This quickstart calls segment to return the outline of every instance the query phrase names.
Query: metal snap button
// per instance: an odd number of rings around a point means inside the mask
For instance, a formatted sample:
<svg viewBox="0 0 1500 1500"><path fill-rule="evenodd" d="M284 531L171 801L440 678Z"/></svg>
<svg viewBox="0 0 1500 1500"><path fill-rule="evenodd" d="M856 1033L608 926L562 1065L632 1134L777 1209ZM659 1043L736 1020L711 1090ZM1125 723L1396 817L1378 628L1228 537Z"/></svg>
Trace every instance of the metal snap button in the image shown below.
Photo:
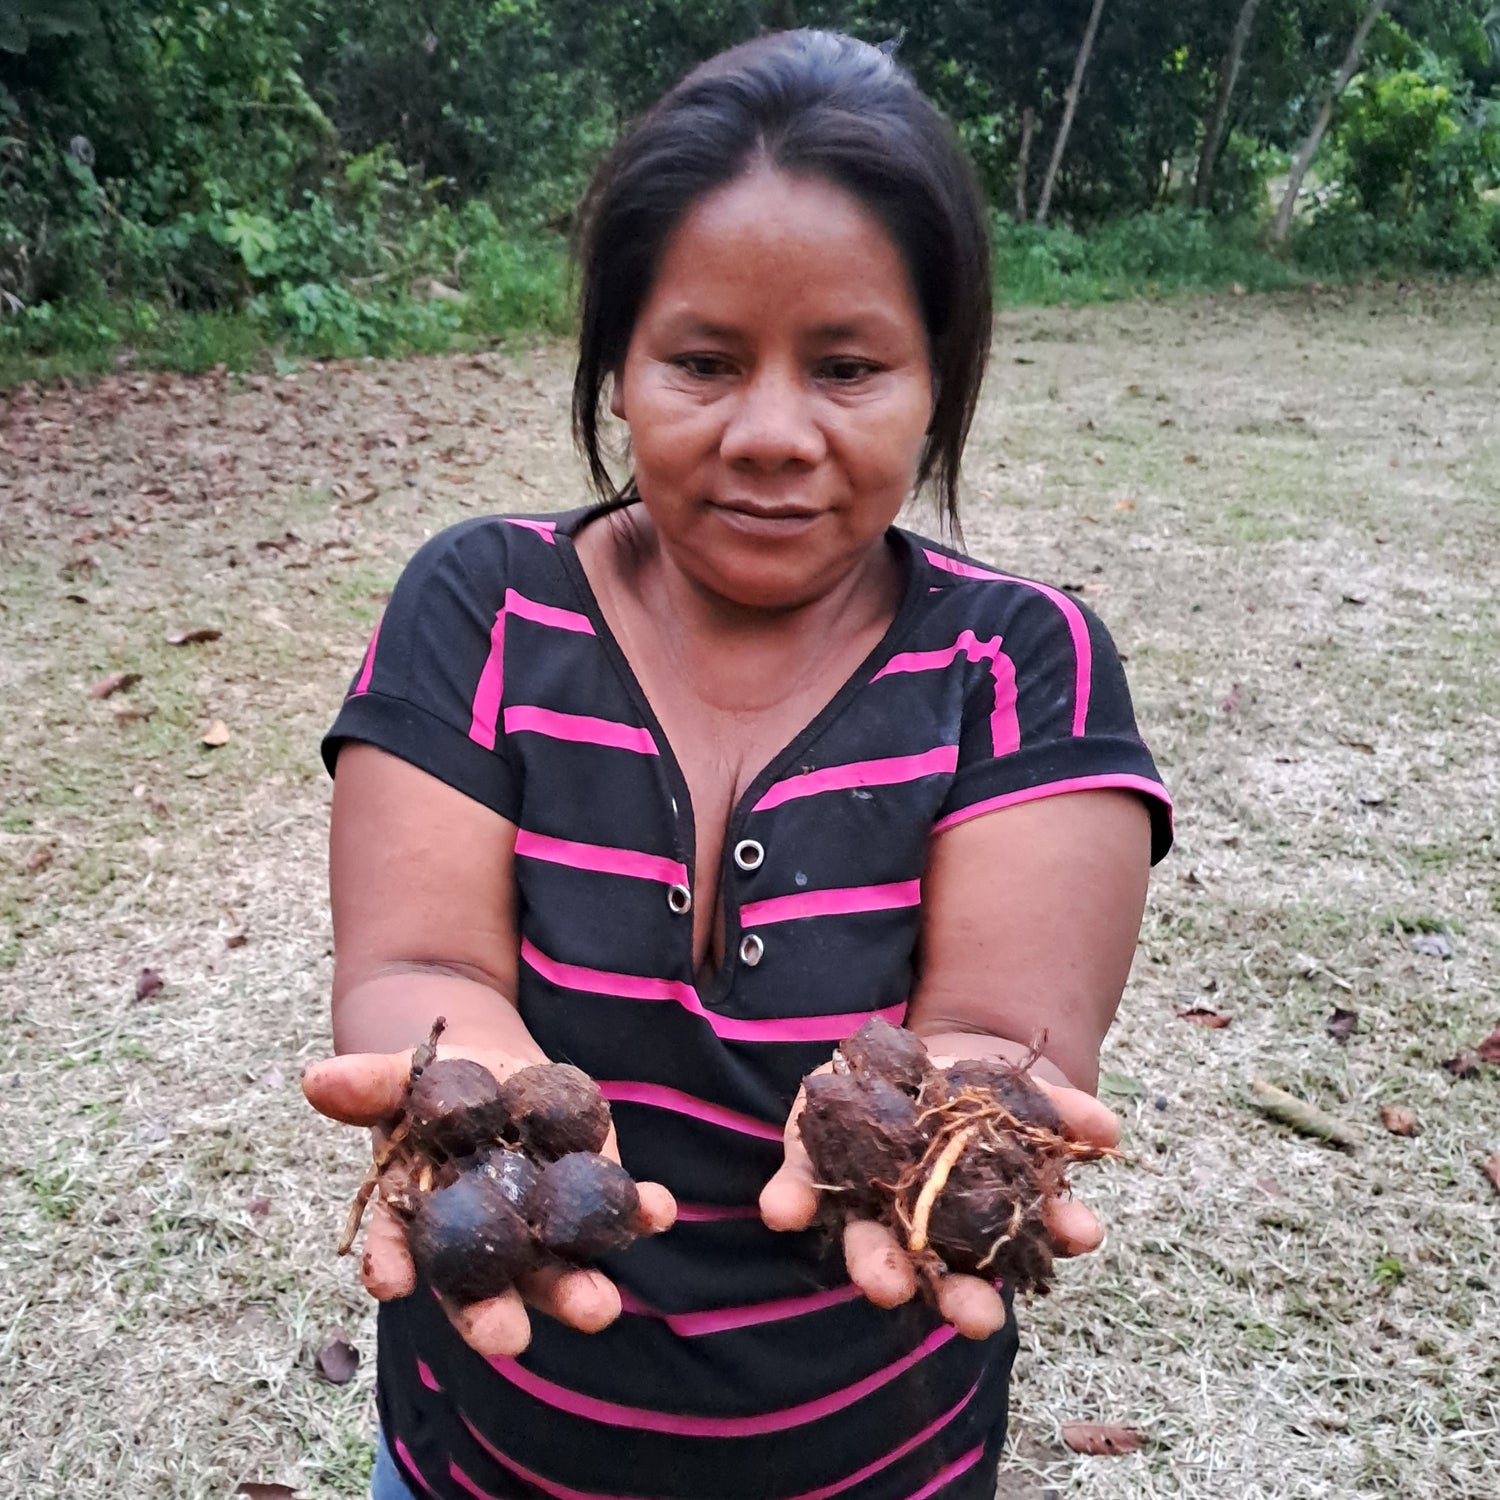
<svg viewBox="0 0 1500 1500"><path fill-rule="evenodd" d="M736 864L741 870L749 872L758 869L763 862L765 855L764 847L754 839L746 839L739 842L735 847L733 855Z"/></svg>
<svg viewBox="0 0 1500 1500"><path fill-rule="evenodd" d="M762 939L756 934L748 934L742 939L739 949L739 955L742 962L748 967L754 967L759 964L764 954L765 946Z"/></svg>
<svg viewBox="0 0 1500 1500"><path fill-rule="evenodd" d="M686 914L692 910L692 894L690 889L687 885L678 883L670 886L667 895L667 900L670 910L674 913L680 915Z"/></svg>

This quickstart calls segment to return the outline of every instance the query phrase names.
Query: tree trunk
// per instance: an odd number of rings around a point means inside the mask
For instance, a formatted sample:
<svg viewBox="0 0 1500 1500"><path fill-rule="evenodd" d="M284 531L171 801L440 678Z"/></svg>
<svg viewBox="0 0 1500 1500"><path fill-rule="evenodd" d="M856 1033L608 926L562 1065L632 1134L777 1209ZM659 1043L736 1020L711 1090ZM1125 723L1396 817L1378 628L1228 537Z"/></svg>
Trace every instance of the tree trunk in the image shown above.
<svg viewBox="0 0 1500 1500"><path fill-rule="evenodd" d="M1053 190L1075 114L1083 78L1096 38L1105 0L1093 0L1089 21L1077 56L1071 81L1065 95L1065 107L1041 189L1036 218L1037 225L1045 225L1049 214Z"/></svg>
<svg viewBox="0 0 1500 1500"><path fill-rule="evenodd" d="M1364 47L1378 17L1387 7L1389 0L1372 0L1357 29L1336 79L1324 99L1309 134L1301 145L1293 162L1285 194L1276 214L1271 233L1271 241L1277 245L1285 244L1301 184L1331 119L1338 100L1357 70Z"/></svg>
<svg viewBox="0 0 1500 1500"><path fill-rule="evenodd" d="M1030 105L1023 109L1021 121L1021 136L1018 153L1015 182L1015 218L1018 223L1024 223L1028 217L1027 200L1027 189L1029 177L1029 167L1036 117L1035 111Z"/></svg>
<svg viewBox="0 0 1500 1500"><path fill-rule="evenodd" d="M1205 138L1195 178L1193 206L1200 210L1210 208L1213 174L1225 131L1231 99L1261 0L1244 0L1233 31L1229 47L1220 70L1214 109Z"/></svg>

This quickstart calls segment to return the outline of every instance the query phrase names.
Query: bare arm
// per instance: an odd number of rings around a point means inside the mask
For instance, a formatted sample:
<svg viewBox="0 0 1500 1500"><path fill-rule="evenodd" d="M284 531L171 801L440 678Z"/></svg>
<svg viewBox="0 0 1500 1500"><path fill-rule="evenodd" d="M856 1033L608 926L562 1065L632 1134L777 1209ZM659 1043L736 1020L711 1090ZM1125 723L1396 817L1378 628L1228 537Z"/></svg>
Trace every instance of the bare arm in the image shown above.
<svg viewBox="0 0 1500 1500"><path fill-rule="evenodd" d="M515 825L421 770L372 746L351 742L340 753L335 783L330 868L335 944L333 1027L337 1057L310 1065L303 1077L304 1093L317 1110L346 1124L379 1127L401 1106L413 1046L425 1038L439 1014L448 1021L438 1055L472 1057L498 1077L547 1058L523 1024L516 1006L518 953L514 883ZM483 1355L514 1355L530 1341L526 1301L586 1332L603 1328L621 1312L618 1292L602 1273L556 1267L531 1274L516 1291L449 1312L463 1336ZM408 1295L416 1281L402 1228L385 1205L376 1204L369 1218L361 1271L367 1290L381 1299ZM641 1183L642 1227L660 1231L676 1217L671 1195L657 1184Z"/></svg>
<svg viewBox="0 0 1500 1500"><path fill-rule="evenodd" d="M994 1054L1023 1058L1043 1037L1042 1056L1033 1070L1039 1076L1092 1093L1097 1086L1099 1049L1115 1015L1134 953L1145 901L1150 857L1150 818L1140 798L1125 792L1094 791L1041 799L961 823L933 840L923 884L924 921L919 977L905 1023L936 1053L961 1057Z"/></svg>

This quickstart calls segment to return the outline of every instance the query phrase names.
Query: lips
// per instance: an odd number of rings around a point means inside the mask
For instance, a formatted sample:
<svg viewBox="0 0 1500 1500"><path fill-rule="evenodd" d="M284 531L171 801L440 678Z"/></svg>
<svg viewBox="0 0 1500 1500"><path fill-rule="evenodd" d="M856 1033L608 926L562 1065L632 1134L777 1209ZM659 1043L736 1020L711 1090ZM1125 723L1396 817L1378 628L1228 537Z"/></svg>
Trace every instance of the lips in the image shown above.
<svg viewBox="0 0 1500 1500"><path fill-rule="evenodd" d="M807 521L815 518L819 513L817 507L783 502L766 502L742 499L733 499L710 502L718 509L755 520L770 522L785 521Z"/></svg>

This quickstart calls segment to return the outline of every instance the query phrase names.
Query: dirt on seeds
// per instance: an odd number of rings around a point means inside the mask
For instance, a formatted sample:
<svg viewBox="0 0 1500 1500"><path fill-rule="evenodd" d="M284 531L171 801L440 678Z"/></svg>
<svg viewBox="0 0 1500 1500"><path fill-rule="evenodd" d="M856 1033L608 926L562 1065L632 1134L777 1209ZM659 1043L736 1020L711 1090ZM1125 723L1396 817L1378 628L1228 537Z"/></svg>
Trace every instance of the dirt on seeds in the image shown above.
<svg viewBox="0 0 1500 1500"><path fill-rule="evenodd" d="M1139 719L1178 804L1178 847L1156 873L1130 984L1103 1057L1102 1097L1124 1117L1126 1149L1154 1171L1095 1170L1077 1188L1109 1230L1104 1250L1057 1267L1054 1295L1024 1308L1003 1494L1119 1500L1380 1500L1393 1493L1487 1500L1500 1493L1496 1351L1500 1198L1482 1168L1500 1146L1492 1065L1458 1078L1441 1066L1494 1031L1500 921L1494 896L1500 835L1500 431L1495 405L1500 285L1456 284L1005 313L965 468L964 538L975 556L1062 588L1100 613L1125 658ZM329 1241L344 1191L368 1164L365 1139L310 1119L295 1077L328 1047L327 784L316 751L400 566L429 532L483 510L561 510L586 499L567 441L567 351L538 350L194 378L126 372L91 386L0 395L0 681L14 710L0 722L0 1014L5 1050L0 1239L18 1247L0 1287L0 1382L28 1422L8 1443L6 1475L33 1500L226 1495L247 1475L275 1473L315 1500L362 1493L370 1454L374 1310ZM1260 1077L1363 1127L1367 1142L1351 1157L1276 1125L1246 1095ZM1130 1426L1151 1440L1129 1457L1078 1457L1061 1442L1069 1423ZM365 1355L347 1387L317 1379L315 1356L336 1327ZM1422 1122L1411 1137L1380 1129L1378 1108L1397 1100ZM1359 1011L1359 1028L1341 1044L1324 1030L1334 1007ZM1234 1018L1217 1030L1176 1019L1195 1005ZM140 679L106 700L88 690L114 672ZM223 633L187 648L166 640L186 627ZM233 731L217 750L198 743L215 719ZM167 982L137 1001L137 977L149 968Z"/></svg>

